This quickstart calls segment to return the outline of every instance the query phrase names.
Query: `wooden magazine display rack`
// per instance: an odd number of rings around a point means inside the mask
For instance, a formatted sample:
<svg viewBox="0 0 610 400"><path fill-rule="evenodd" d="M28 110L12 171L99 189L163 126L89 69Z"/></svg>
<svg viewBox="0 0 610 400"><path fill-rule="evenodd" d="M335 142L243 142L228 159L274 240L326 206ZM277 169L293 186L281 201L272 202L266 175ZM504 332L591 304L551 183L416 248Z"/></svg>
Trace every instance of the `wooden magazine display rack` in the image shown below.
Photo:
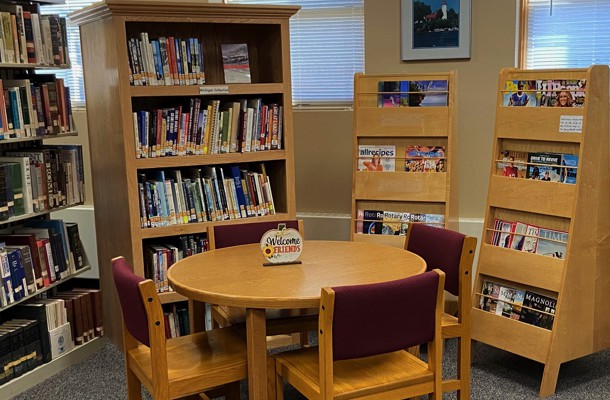
<svg viewBox="0 0 610 400"><path fill-rule="evenodd" d="M370 242L399 247L403 247L405 236L393 234L384 230L384 234L373 234L359 233L363 227L375 222L363 215L363 210L374 210L415 215L432 214L444 216L444 224L439 225L458 230L457 167L457 81L455 71L444 73L376 75L359 73L355 75L354 90L354 134L351 239L355 241ZM439 172L407 172L405 162L409 160L406 153L407 146L440 146L444 148L444 157L434 159L445 164ZM376 171L362 170L363 157L359 152L359 146L395 146L395 157L381 157L395 166L389 171ZM422 87L405 85L389 93L383 83L408 82L427 82L432 81L447 81L445 89L428 91ZM445 99L437 104L433 103L416 106L425 96ZM385 104L387 100L395 100L401 105ZM420 98L413 104L412 95ZM415 219L406 222L420 222Z"/></svg>
<svg viewBox="0 0 610 400"><path fill-rule="evenodd" d="M610 347L610 258L608 242L610 231L609 119L608 115L609 89L608 66L593 66L587 69L535 70L502 69L499 78L493 153L484 229L473 293L472 324L472 339L479 341L545 364L539 396L551 396L555 391L560 364ZM575 184L503 176L497 173L500 152L505 149L523 153L540 152L578 155ZM559 80L586 81L584 106L568 108L555 107L555 100L546 107L512 107L504 105L510 93L506 88L507 82L534 81L550 82ZM494 223L497 219L520 222L559 231L565 231L568 235L560 258L494 245L494 236L502 233ZM558 300L555 308L536 311L549 322L546 327L524 322L519 313L531 312L524 303L505 302L515 313L509 318L481 309L482 303L494 298L482 286L488 281ZM528 93L532 102L537 95L540 102L540 90L532 89ZM541 238L531 234L525 236L539 242ZM551 94L559 99L559 90L551 90ZM532 168L538 164L527 161L527 167ZM556 166L561 173L562 167Z"/></svg>

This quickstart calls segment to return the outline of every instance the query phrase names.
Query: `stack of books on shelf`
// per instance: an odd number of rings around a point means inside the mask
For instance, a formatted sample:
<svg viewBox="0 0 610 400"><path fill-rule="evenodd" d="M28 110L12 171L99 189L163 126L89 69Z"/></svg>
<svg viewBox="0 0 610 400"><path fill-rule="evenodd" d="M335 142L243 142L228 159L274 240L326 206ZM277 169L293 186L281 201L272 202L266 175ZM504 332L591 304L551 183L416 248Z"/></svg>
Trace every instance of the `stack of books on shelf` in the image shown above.
<svg viewBox="0 0 610 400"><path fill-rule="evenodd" d="M505 82L505 88L503 91L503 106L534 107L584 107L586 94L586 79L562 80L509 80Z"/></svg>
<svg viewBox="0 0 610 400"><path fill-rule="evenodd" d="M259 164L257 172L236 165L218 166L203 166L199 168L188 168L181 170L156 170L138 174L139 182L141 227L157 227L211 221L218 221L270 215L276 214L269 177L266 173L264 164Z"/></svg>
<svg viewBox="0 0 610 400"><path fill-rule="evenodd" d="M130 74L130 84L137 86L148 85L152 86L163 85L197 85L205 83L205 78L202 45L198 38L160 37L152 40L147 32L142 32L138 36L128 39Z"/></svg>
<svg viewBox="0 0 610 400"><path fill-rule="evenodd" d="M28 296L42 292L49 286L76 273L82 269L88 266L88 260L81 242L77 224L53 219L32 219L24 221L23 225L7 227L0 230L0 307L6 307Z"/></svg>
<svg viewBox="0 0 610 400"><path fill-rule="evenodd" d="M0 89L4 95L0 97L0 139L35 137L73 132L75 128L72 112L69 88L65 86L63 79L50 74L41 74L33 75L24 75L22 79L0 79Z"/></svg>
<svg viewBox="0 0 610 400"><path fill-rule="evenodd" d="M496 175L508 177L526 178L527 179L575 184L578 170L578 155L560 153L538 152L526 152L507 150L501 150L498 158L496 161Z"/></svg>
<svg viewBox="0 0 610 400"><path fill-rule="evenodd" d="M410 145L405 147L404 154L404 172L445 172L445 165L446 155L445 146L434 146ZM358 150L359 154L358 159L357 171L392 172L396 170L396 160L399 159L396 155L396 145L359 145Z"/></svg>
<svg viewBox="0 0 610 400"><path fill-rule="evenodd" d="M409 222L418 223L423 223L430 226L440 227L444 227L445 223L445 216L441 214L429 214L402 212L371 210L363 210L359 209L357 212L356 231L355 233L364 234L398 235L402 236L406 235L408 224Z"/></svg>
<svg viewBox="0 0 610 400"><path fill-rule="evenodd" d="M517 221L506 221L501 219L495 218L491 244L497 246L561 259L565 258L568 239L568 232L552 229L542 227Z"/></svg>
<svg viewBox="0 0 610 400"><path fill-rule="evenodd" d="M448 106L448 93L449 89L447 80L420 80L418 81L380 81L378 84L378 90L381 94L378 95L378 107L414 107L437 106Z"/></svg>
<svg viewBox="0 0 610 400"><path fill-rule="evenodd" d="M70 64L67 40L66 19L57 15L41 15L39 4L34 3L28 4L0 4L0 62L11 64L33 64L57 66L65 66Z"/></svg>
<svg viewBox="0 0 610 400"><path fill-rule="evenodd" d="M486 280L483 283L482 292L480 293L479 308L497 315L502 316L523 322L546 329L552 329L557 300L551 297L542 295L532 291L518 289Z"/></svg>
<svg viewBox="0 0 610 400"><path fill-rule="evenodd" d="M154 157L233 153L238 152L249 152L269 150L277 150L282 148L283 126L282 122L283 106L276 103L264 104L261 98L242 99L234 102L222 102L218 100L203 101L199 98L192 98L186 108L181 106L158 109L137 111L133 113L133 119L137 158L150 158Z"/></svg>
<svg viewBox="0 0 610 400"><path fill-rule="evenodd" d="M209 243L207 237L201 234L186 235L175 237L169 237L151 242L144 245L144 277L154 280L158 293L173 291L169 283L167 276L168 269L175 263L180 260L192 255L201 253L209 250Z"/></svg>
<svg viewBox="0 0 610 400"><path fill-rule="evenodd" d="M0 157L0 221L33 213L48 211L58 208L82 203L85 199L83 154L81 145L61 145L47 146L39 145L35 147L16 148L4 151L4 155Z"/></svg>
<svg viewBox="0 0 610 400"><path fill-rule="evenodd" d="M188 335L190 334L190 330L188 309L188 305L184 302L168 304L163 304L163 309L165 328L165 333L167 339Z"/></svg>

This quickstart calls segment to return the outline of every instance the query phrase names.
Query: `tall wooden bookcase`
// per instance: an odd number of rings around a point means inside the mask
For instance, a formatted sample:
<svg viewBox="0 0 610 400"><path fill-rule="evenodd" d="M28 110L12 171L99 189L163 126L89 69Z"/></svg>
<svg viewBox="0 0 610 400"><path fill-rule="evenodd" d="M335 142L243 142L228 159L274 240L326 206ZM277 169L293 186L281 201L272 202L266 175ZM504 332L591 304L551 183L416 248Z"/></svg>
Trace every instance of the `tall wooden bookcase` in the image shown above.
<svg viewBox="0 0 610 400"><path fill-rule="evenodd" d="M354 123L351 239L355 241L373 242L398 247L404 247L404 236L356 233L357 225L364 222L362 216L358 217L358 210L373 210L445 215L445 227L458 230L457 165L457 82L455 71L446 73L380 75L357 73L354 79ZM380 107L379 98L385 94L380 88L380 82L407 81L430 81L433 80L448 80L447 105L426 107ZM405 154L406 146L445 146L445 172L405 172ZM396 147L395 172L386 172L358 171L359 145L392 145ZM418 93L402 91L400 97Z"/></svg>
<svg viewBox="0 0 610 400"><path fill-rule="evenodd" d="M209 4L196 1L168 2L147 2L123 0L110 0L93 5L71 15L71 21L80 26L90 140L100 279L104 294L104 312L107 335L116 343L121 343L121 313L112 278L110 259L123 254L137 274L144 277L143 244L150 239L204 232L209 225L217 223L243 223L269 220L292 219L296 217L294 180L293 141L289 39L289 19L300 8L291 6L258 6ZM283 150L136 159L132 112L149 107L157 107L198 96L204 99L232 99L260 97L283 105ZM148 170L213 165L264 163L272 184L276 215L216 222L205 222L154 228L141 228L137 173ZM151 38L160 36L195 37L202 43L205 77L205 85L175 86L130 86L127 40L145 31ZM225 43L244 43L248 44L251 84L224 84L221 45ZM174 292L159 294L163 304L185 299ZM220 94L201 95L213 91Z"/></svg>
<svg viewBox="0 0 610 400"><path fill-rule="evenodd" d="M610 260L608 237L610 233L610 210L607 203L610 197L608 92L609 82L608 65L585 69L533 70L503 69L499 77L493 154L483 237L474 288L471 338L545 364L539 396L548 396L554 393L561 363L581 357L610 347ZM485 279L558 299L552 329L546 329L483 311L478 307ZM496 175L496 162L501 148L524 152L549 152L579 155L575 184L513 178ZM559 80L572 80L586 79L585 103L583 108L535 107L503 107L506 81ZM492 245L495 218L521 222L569 232L565 258L561 259L504 248ZM567 122L583 119L581 132L567 133Z"/></svg>

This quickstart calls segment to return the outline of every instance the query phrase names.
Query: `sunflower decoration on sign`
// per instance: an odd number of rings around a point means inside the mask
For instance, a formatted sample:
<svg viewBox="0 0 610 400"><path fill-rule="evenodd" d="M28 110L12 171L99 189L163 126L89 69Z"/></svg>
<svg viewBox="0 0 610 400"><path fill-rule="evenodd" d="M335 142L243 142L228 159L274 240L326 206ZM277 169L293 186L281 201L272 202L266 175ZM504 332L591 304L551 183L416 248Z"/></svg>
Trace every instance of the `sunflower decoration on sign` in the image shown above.
<svg viewBox="0 0 610 400"><path fill-rule="evenodd" d="M260 243L263 256L267 259L270 264L284 264L301 263L296 260L300 257L303 246L303 240L300 234L297 230L290 228L286 228L286 224L280 222L277 229L273 229L266 232L262 237Z"/></svg>

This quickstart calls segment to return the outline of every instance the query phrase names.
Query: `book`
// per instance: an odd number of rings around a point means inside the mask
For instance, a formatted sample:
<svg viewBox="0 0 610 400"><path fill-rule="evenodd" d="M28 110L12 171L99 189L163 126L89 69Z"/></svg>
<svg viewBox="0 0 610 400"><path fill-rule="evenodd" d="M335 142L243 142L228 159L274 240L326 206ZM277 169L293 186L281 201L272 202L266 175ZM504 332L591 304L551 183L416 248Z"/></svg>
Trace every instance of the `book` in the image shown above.
<svg viewBox="0 0 610 400"><path fill-rule="evenodd" d="M396 147L393 145L359 145L358 148L359 153L357 171L395 171L395 167Z"/></svg>
<svg viewBox="0 0 610 400"><path fill-rule="evenodd" d="M501 150L496 165L496 174L507 177L512 177L525 178L527 169L528 153L524 152L508 150Z"/></svg>
<svg viewBox="0 0 610 400"><path fill-rule="evenodd" d="M505 88L503 92L503 106L530 107L536 107L536 81L523 80L525 81L517 80L510 80L505 82Z"/></svg>
<svg viewBox="0 0 610 400"><path fill-rule="evenodd" d="M422 80L420 81L410 81L409 86L409 106L412 107L423 106L421 107L430 106L448 106L448 80Z"/></svg>
<svg viewBox="0 0 610 400"><path fill-rule="evenodd" d="M547 181L559 182L562 174L561 161L562 157L561 154L530 152L528 155L528 167L526 177L528 179Z"/></svg>
<svg viewBox="0 0 610 400"><path fill-rule="evenodd" d="M536 248L536 254L539 254L555 258L564 259L566 254L566 250L568 238L568 232L544 228L540 227L538 234L538 244Z"/></svg>
<svg viewBox="0 0 610 400"><path fill-rule="evenodd" d="M445 172L445 146L430 146L414 145L412 146L406 146L405 153L405 171L410 172Z"/></svg>
<svg viewBox="0 0 610 400"><path fill-rule="evenodd" d="M251 83L251 76L249 63L248 48L246 43L241 43L237 44L221 44L221 49L225 82L226 83Z"/></svg>

